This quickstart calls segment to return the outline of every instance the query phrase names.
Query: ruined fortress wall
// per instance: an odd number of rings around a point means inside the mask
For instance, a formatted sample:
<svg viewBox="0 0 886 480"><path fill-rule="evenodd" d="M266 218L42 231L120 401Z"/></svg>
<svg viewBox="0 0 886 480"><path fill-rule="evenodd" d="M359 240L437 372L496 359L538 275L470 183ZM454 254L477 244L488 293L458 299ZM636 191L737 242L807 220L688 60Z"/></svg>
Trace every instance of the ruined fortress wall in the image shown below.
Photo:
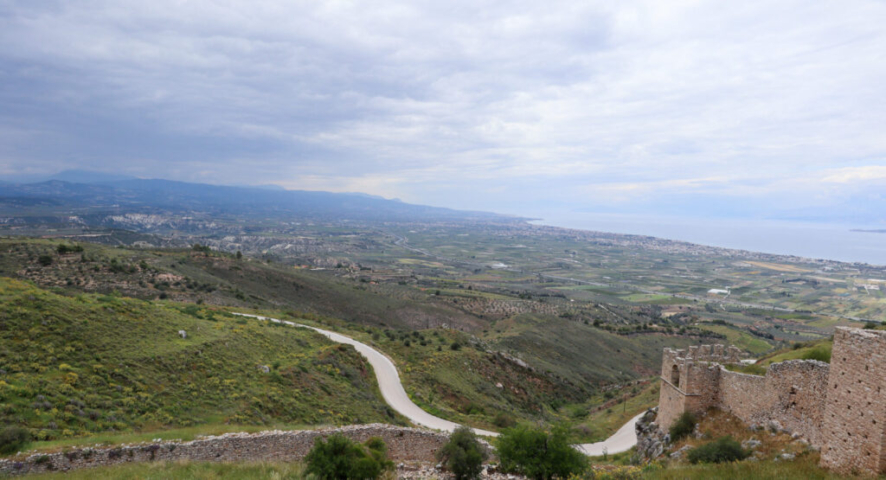
<svg viewBox="0 0 886 480"><path fill-rule="evenodd" d="M794 360L772 365L765 377L728 371L724 369L720 372L719 392L720 390L719 408L730 412L745 422L751 424L765 425L772 421L776 421L786 429L800 434L815 446L821 446L821 437L820 433L824 411L825 390L830 369L828 364L822 362Z"/></svg>
<svg viewBox="0 0 886 480"><path fill-rule="evenodd" d="M408 461L436 462L436 453L448 440L447 434L418 429L373 424L352 426L333 429L298 431L271 431L252 434L236 433L184 442L161 442L153 444L127 445L118 447L84 448L46 455L34 454L24 459L0 460L0 476L108 466L132 462L188 460L193 461L292 461L301 459L310 451L316 439L338 433L361 443L372 437L380 437L387 445L389 458L399 462Z"/></svg>
<svg viewBox="0 0 886 480"><path fill-rule="evenodd" d="M704 362L700 363L688 363L686 366L687 375L686 390L693 395L688 397L686 403L687 409L694 412L702 412L710 408L718 405L719 399L719 392L718 385L721 372L721 367L717 364Z"/></svg>
<svg viewBox="0 0 886 480"><path fill-rule="evenodd" d="M718 404L718 377L720 373L718 364L704 362L698 363L678 357L672 357L668 368L663 368L663 372L668 371L669 376L664 378L660 395L660 408L657 423L665 432L683 412L688 411L695 413L700 413Z"/></svg>
<svg viewBox="0 0 886 480"><path fill-rule="evenodd" d="M814 446L821 448L821 465L842 474L857 472L878 474L886 472L886 331L839 327L835 331L831 364L809 360L787 361L772 365L764 377L731 372L713 362L717 358L733 358L729 350L709 346L692 348L687 351L664 350L662 374L663 382L659 414L659 426L665 431L684 410L697 412L711 405L729 411L748 424L767 425L777 421L780 427L803 436ZM680 388L668 388L668 374L680 380Z"/></svg>
<svg viewBox="0 0 886 480"><path fill-rule="evenodd" d="M886 469L886 457L883 452L886 418L886 351L886 332L843 328L839 328L835 331L831 363L831 376L829 380L822 430L823 444L821 455L821 465L840 473L863 472L881 473Z"/></svg>
<svg viewBox="0 0 886 480"><path fill-rule="evenodd" d="M685 400L686 396L667 381L662 381L659 404L659 410L656 421L660 428L666 433L670 427L680 414L686 410Z"/></svg>
<svg viewBox="0 0 886 480"><path fill-rule="evenodd" d="M768 418L779 421L786 429L800 434L812 445L818 447L822 445L821 429L823 421L827 386L831 366L827 363L811 360L795 360L775 364L770 367L766 377L767 386L766 390L771 402Z"/></svg>
<svg viewBox="0 0 886 480"><path fill-rule="evenodd" d="M719 380L720 398L719 408L730 412L737 417L748 423L755 423L754 418L760 412L768 411L771 402L768 395L763 394L766 388L766 377L733 372L723 369Z"/></svg>

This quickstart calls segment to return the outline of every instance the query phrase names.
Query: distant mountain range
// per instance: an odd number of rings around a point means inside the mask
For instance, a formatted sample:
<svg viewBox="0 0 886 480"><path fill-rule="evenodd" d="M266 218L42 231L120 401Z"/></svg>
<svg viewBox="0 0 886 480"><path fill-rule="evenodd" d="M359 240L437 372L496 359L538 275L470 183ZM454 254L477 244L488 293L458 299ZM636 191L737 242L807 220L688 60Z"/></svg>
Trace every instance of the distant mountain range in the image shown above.
<svg viewBox="0 0 886 480"><path fill-rule="evenodd" d="M265 186L257 187L222 186L155 179L144 179L82 171L67 171L56 175L50 180L33 183L5 183L0 191L0 210L19 213L31 206L40 208L40 214L91 214L124 210L128 212L151 213L158 209L168 212L198 211L202 212L259 215L274 217L291 215L295 217L384 221L457 220L516 221L521 219L485 212L463 211L411 204L366 194L272 189Z"/></svg>

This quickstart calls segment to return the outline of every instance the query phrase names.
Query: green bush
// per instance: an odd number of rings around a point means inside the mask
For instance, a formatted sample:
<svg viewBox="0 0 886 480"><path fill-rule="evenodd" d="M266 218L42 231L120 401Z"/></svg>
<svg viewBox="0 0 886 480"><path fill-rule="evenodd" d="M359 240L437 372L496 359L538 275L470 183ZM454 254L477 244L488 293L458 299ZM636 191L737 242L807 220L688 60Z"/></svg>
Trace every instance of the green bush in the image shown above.
<svg viewBox="0 0 886 480"><path fill-rule="evenodd" d="M697 420L692 412L683 412L672 425L669 430L671 442L675 442L690 435L694 431Z"/></svg>
<svg viewBox="0 0 886 480"><path fill-rule="evenodd" d="M739 442L734 439L730 436L726 436L709 443L702 445L691 450L687 457L691 464L704 463L718 463L738 461L745 459L749 456L749 452L742 448Z"/></svg>
<svg viewBox="0 0 886 480"><path fill-rule="evenodd" d="M501 466L504 471L523 475L536 480L550 480L556 476L563 479L582 472L587 469L587 457L571 446L568 440L568 431L566 426L561 425L556 427L549 433L542 429L538 429L521 426L503 431L496 443Z"/></svg>
<svg viewBox="0 0 886 480"><path fill-rule="evenodd" d="M40 255L38 258L38 262L43 266L48 266L52 264L53 262L53 258L51 255L43 254L45 255Z"/></svg>
<svg viewBox="0 0 886 480"><path fill-rule="evenodd" d="M477 479L482 471L482 464L489 457L486 448L478 440L472 429L463 426L458 428L453 432L448 441L437 453L437 459L450 471L455 475L456 480Z"/></svg>
<svg viewBox="0 0 886 480"><path fill-rule="evenodd" d="M386 470L392 467L393 463L386 459L386 444L380 438L370 438L363 446L339 434L331 436L327 439L320 438L315 442L314 446L305 458L306 466L306 472L324 480L372 479L377 478Z"/></svg>
<svg viewBox="0 0 886 480"><path fill-rule="evenodd" d="M0 454L11 454L19 451L31 441L31 435L25 428L14 426L9 426L0 432Z"/></svg>
<svg viewBox="0 0 886 480"><path fill-rule="evenodd" d="M826 363L830 363L831 357L831 349L824 346L816 346L802 356L802 359L807 360L816 360L821 361Z"/></svg>
<svg viewBox="0 0 886 480"><path fill-rule="evenodd" d="M517 423L513 417L502 412L498 412L493 420L494 425L500 428L509 428L514 427Z"/></svg>

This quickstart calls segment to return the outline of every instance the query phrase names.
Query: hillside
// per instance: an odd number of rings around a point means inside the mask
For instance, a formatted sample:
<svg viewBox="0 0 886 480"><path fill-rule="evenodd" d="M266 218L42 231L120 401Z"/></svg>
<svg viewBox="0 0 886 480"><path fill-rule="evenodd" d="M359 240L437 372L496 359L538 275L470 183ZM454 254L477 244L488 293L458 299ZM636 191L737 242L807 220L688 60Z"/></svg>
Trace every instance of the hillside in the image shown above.
<svg viewBox="0 0 886 480"><path fill-rule="evenodd" d="M374 373L352 348L335 345L310 331L236 319L216 309L89 294L67 297L44 291L22 282L0 277L0 389L4 405L0 415L2 423L27 426L40 440L57 439L107 431L128 431L223 423L244 425L339 424L398 420L376 392Z"/></svg>
<svg viewBox="0 0 886 480"><path fill-rule="evenodd" d="M188 311L213 312L218 319L223 311L255 311L336 329L374 344L397 361L405 386L418 404L444 418L493 429L519 421L569 422L576 425L576 441L595 441L605 435L614 423L604 428L577 428L590 423L585 416L617 398L637 394L628 384L655 373L662 345L684 346L702 341L696 338L662 334L620 335L583 321L542 314L522 314L504 318L474 313L474 308L463 301L471 291L464 289L441 295L394 283L378 284L328 271L311 271L205 249L136 249L52 240L13 238L0 240L0 274L29 280L75 300L95 294L100 298L134 297L143 300L134 304L162 308L180 301L189 304ZM487 295L494 302L503 296ZM531 300L515 300L530 305ZM613 307L605 315L619 311Z"/></svg>

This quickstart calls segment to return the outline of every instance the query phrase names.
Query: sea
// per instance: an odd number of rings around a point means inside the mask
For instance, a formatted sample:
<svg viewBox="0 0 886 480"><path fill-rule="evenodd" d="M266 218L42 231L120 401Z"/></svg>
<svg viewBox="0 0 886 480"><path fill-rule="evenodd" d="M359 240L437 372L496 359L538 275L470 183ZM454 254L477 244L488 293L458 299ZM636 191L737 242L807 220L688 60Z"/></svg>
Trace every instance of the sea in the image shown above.
<svg viewBox="0 0 886 480"><path fill-rule="evenodd" d="M616 233L644 235L705 245L776 254L886 266L886 233L862 232L852 230L884 228L859 225L829 224L788 221L716 219L706 219L641 215L583 213L535 214L533 224Z"/></svg>

